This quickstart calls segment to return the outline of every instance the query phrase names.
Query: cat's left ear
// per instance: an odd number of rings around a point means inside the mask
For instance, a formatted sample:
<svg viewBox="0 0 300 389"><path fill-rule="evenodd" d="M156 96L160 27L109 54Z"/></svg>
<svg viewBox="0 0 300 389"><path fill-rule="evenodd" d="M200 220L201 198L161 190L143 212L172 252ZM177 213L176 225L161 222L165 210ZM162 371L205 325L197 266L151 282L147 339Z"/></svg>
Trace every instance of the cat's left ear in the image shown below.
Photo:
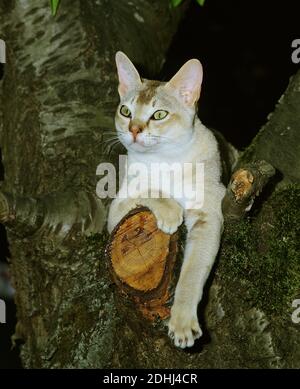
<svg viewBox="0 0 300 389"><path fill-rule="evenodd" d="M170 81L166 85L166 87L174 91L179 99L186 105L190 107L194 106L198 100L200 96L201 87L203 76L203 69L201 64L199 60L195 59L191 59L185 63Z"/></svg>
<svg viewBox="0 0 300 389"><path fill-rule="evenodd" d="M142 82L138 72L134 65L126 55L122 51L118 51L115 56L117 68L119 81L119 85L118 89L120 97L123 97L128 91L133 90L140 86Z"/></svg>

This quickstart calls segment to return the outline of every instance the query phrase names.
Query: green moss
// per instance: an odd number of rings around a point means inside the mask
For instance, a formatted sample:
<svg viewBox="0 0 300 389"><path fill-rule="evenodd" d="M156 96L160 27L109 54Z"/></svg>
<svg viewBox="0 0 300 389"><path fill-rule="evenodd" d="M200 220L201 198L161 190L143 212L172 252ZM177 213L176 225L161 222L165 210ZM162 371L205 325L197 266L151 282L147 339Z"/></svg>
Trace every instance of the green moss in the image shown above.
<svg viewBox="0 0 300 389"><path fill-rule="evenodd" d="M105 227L102 233L100 233L92 234L86 237L86 241L87 249L89 253L95 253L97 257L102 257L100 256L104 255L105 249L109 239L109 235Z"/></svg>
<svg viewBox="0 0 300 389"><path fill-rule="evenodd" d="M300 247L299 243L300 229L299 225L300 215L300 187L293 185L283 190L274 192L270 199L265 203L256 218L248 218L236 223L228 224L225 230L221 253L221 259L217 274L223 279L239 279L244 288L243 298L251 300L257 308L261 308L269 315L281 316L289 320L288 312L290 312L292 301L300 296Z"/></svg>

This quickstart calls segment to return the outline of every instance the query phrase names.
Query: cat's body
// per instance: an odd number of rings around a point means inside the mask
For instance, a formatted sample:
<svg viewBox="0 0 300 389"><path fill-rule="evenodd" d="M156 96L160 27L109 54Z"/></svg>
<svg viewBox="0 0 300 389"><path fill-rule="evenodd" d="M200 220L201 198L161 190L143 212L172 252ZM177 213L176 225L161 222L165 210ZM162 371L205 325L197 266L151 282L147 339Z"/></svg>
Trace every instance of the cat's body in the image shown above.
<svg viewBox="0 0 300 389"><path fill-rule="evenodd" d="M168 233L174 233L183 220L187 228L187 237L183 264L177 286L169 324L169 335L174 339L175 345L183 348L192 346L196 338L200 337L202 333L197 318L197 307L202 295L204 286L213 265L219 246L223 221L221 202L226 190L220 181L221 173L220 157L217 142L211 131L202 125L196 114L196 103L199 97L202 78L202 68L199 61L193 60L186 63L168 84L145 80L141 81L136 69L125 55L119 52L116 57L119 79L119 91L121 102L116 114L116 128L120 140L128 150L128 168L135 163L142 163L149 168L152 163L182 164L191 163L195 166L198 162L204 164L204 198L200 208L197 198L186 198L185 193L175 199L173 195L179 182L173 180L170 190L168 183L163 181L155 188L164 198L147 198L146 193L140 193L134 198L126 198L125 183L121 186L118 196L111 204L108 220L108 229L110 233L115 225L131 210L141 205L149 208L155 215L159 228Z"/></svg>

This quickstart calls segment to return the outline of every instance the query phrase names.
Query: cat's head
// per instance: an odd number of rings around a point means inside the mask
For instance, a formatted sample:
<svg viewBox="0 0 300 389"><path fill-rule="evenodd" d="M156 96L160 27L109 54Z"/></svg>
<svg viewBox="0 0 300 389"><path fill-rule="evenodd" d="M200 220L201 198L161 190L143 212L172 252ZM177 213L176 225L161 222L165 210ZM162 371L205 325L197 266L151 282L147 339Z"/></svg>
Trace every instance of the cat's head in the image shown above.
<svg viewBox="0 0 300 389"><path fill-rule="evenodd" d="M164 148L169 148L187 141L191 137L196 110L196 104L199 98L203 74L201 63L196 59L188 60L169 82L152 81L141 78L137 70L127 56L121 52L117 52L116 59L119 81L119 88L120 101L115 118L116 128L120 140L127 149L143 152L152 151L160 151Z"/></svg>

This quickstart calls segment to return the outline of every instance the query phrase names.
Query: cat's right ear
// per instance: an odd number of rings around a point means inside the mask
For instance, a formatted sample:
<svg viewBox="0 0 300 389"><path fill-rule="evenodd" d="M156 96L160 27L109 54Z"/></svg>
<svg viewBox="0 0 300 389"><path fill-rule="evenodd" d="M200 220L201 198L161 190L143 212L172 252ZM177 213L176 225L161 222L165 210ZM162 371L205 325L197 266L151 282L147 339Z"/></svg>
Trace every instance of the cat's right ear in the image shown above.
<svg viewBox="0 0 300 389"><path fill-rule="evenodd" d="M118 89L120 97L122 97L128 93L128 91L135 89L141 85L141 79L137 70L133 64L123 52L119 51L116 54L116 62L118 74L119 81L119 85Z"/></svg>

